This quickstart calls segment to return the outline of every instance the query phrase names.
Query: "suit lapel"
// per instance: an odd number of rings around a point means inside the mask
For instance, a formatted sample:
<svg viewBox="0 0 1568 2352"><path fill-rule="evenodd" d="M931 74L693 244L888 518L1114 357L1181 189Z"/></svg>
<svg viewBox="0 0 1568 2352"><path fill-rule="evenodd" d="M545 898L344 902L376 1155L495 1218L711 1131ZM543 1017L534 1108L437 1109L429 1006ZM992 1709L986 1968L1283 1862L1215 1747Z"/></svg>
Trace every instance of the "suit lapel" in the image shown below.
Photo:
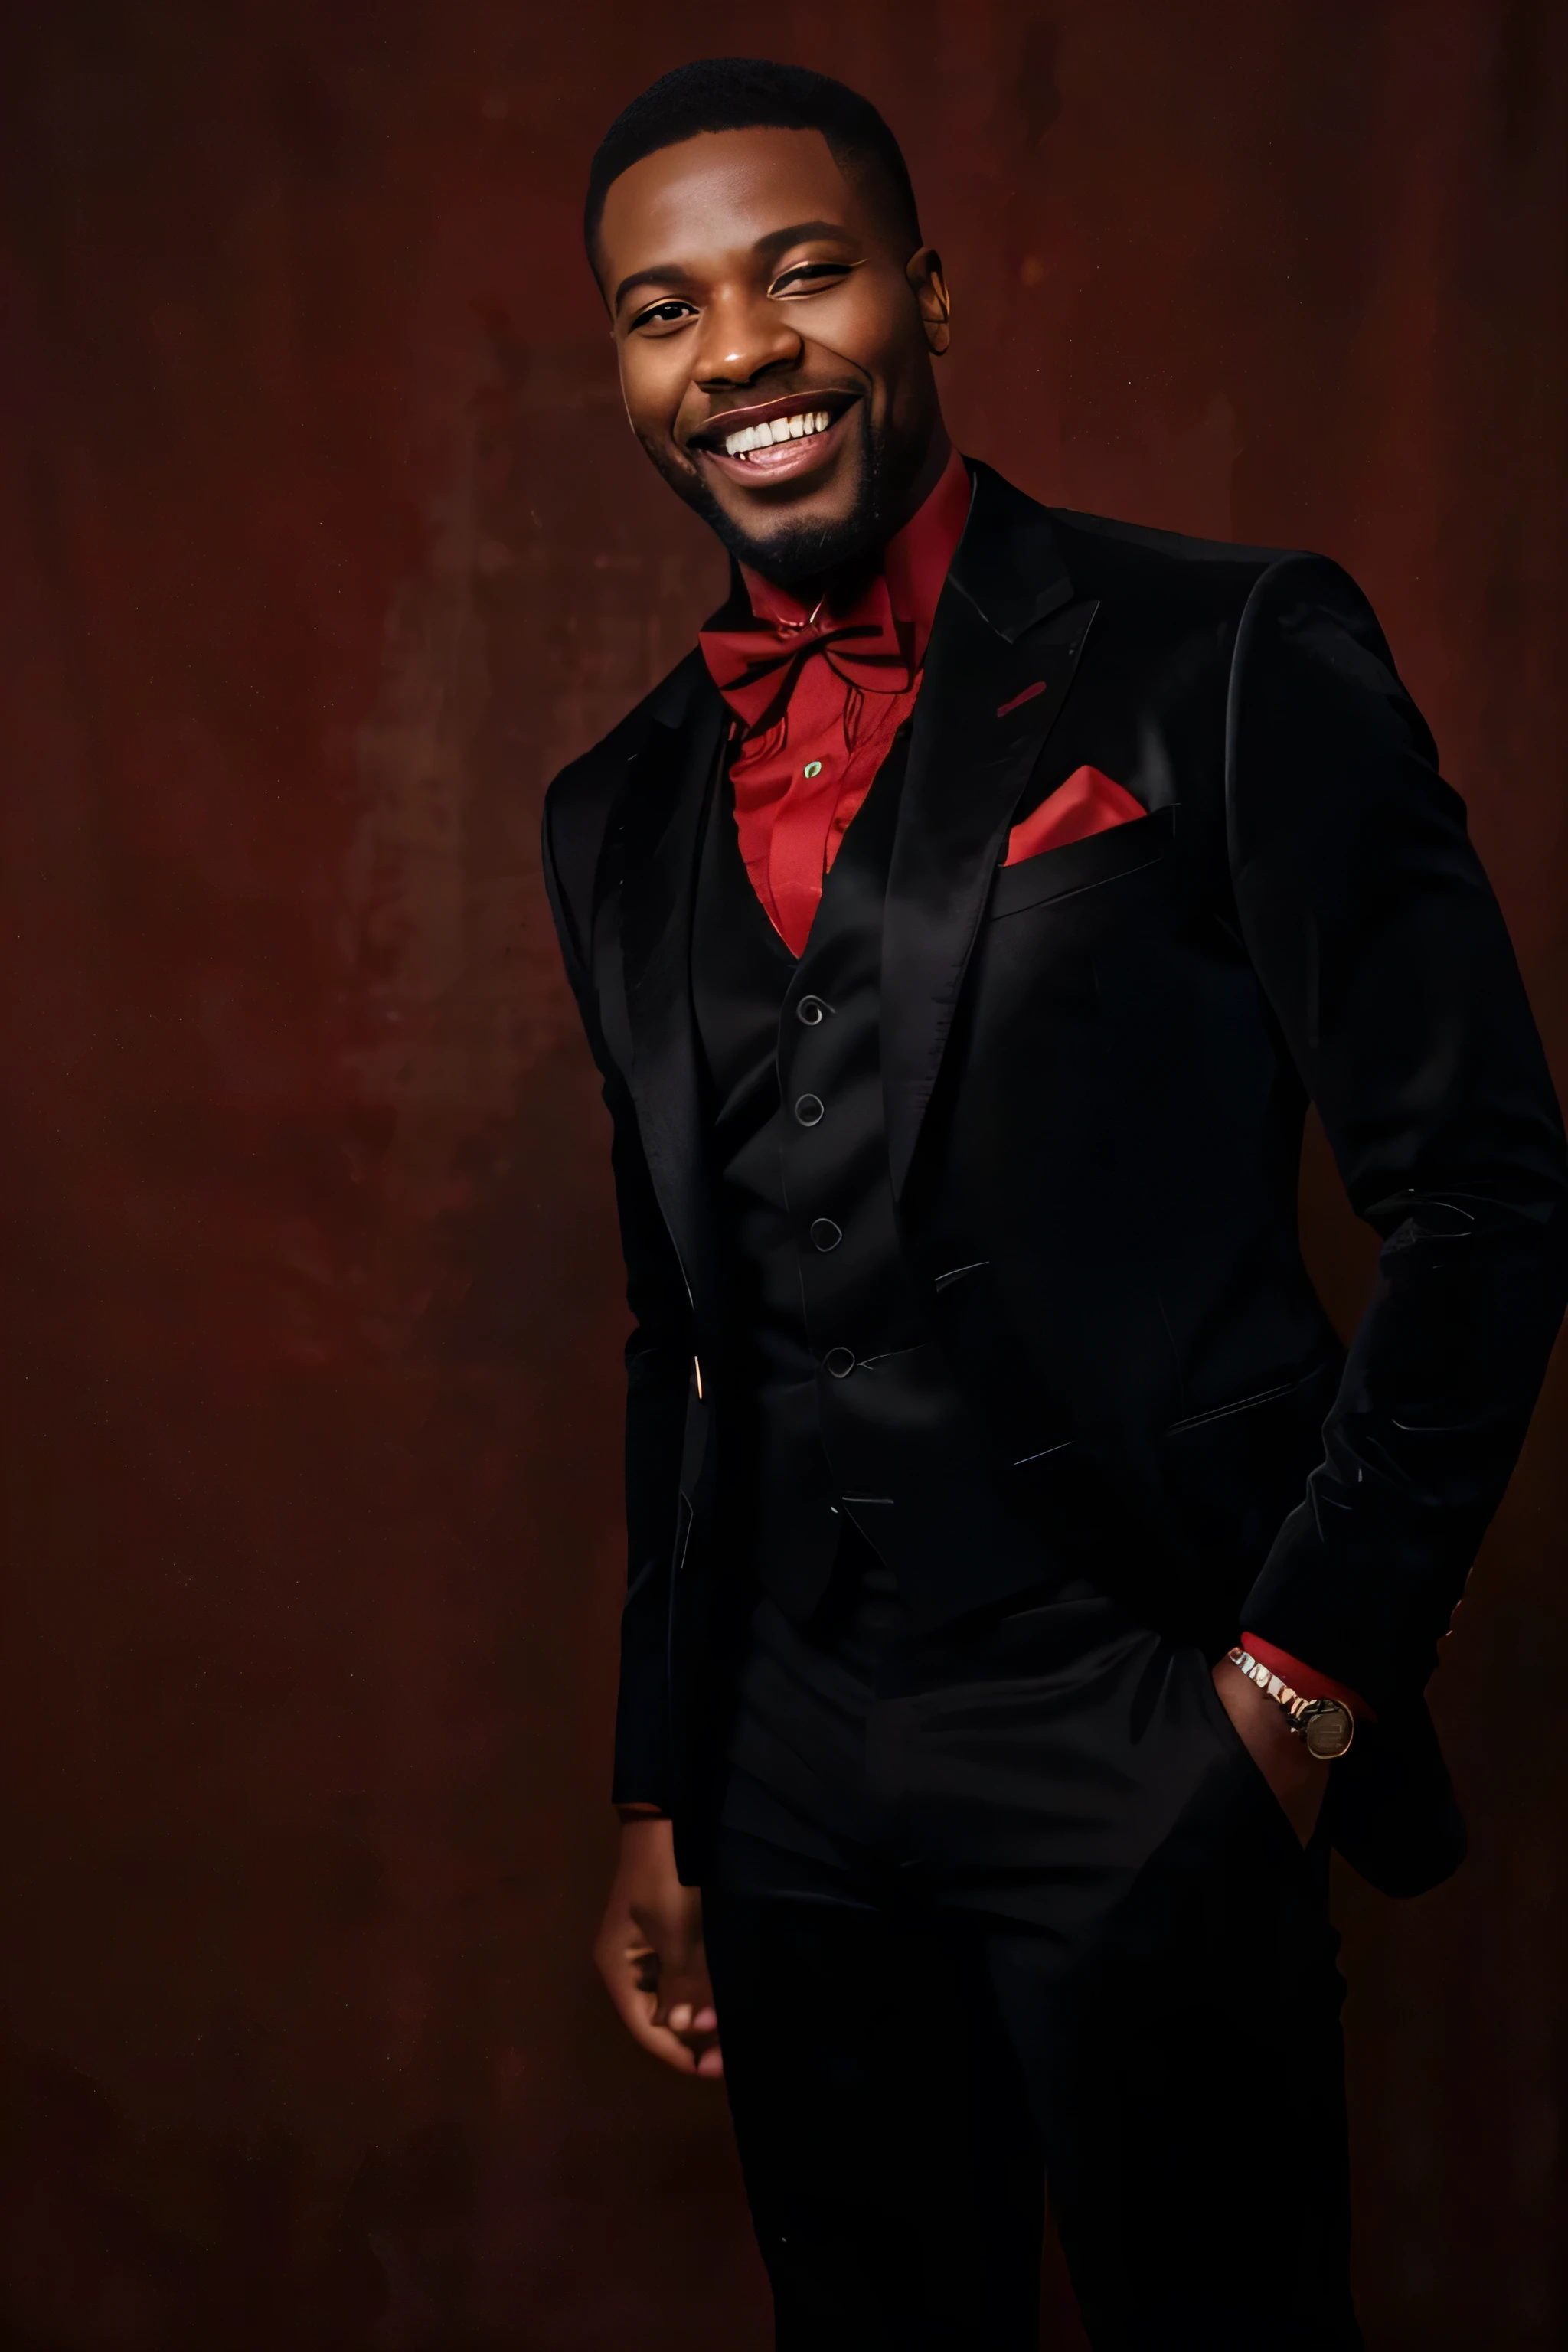
<svg viewBox="0 0 1568 2352"><path fill-rule="evenodd" d="M882 995L883 1088L894 1195L902 1191L933 1088L988 893L1020 797L1068 692L1096 606L1077 600L1044 511L984 466L975 466L974 503L938 607L915 716L908 773L890 864L884 934Z"/></svg>
<svg viewBox="0 0 1568 2352"><path fill-rule="evenodd" d="M928 652L890 864L884 937L882 1002L883 1083L893 1189L901 1193L939 1068L995 866L1017 803L1068 689L1096 606L1076 599L1045 512L984 466L976 466L974 504L939 605ZM701 823L719 760L725 707L695 656L632 760L611 820L597 895L595 960L612 1049L627 1073L651 1177L695 1302L711 1298L711 1232L689 972L691 924Z"/></svg>
<svg viewBox="0 0 1568 2352"><path fill-rule="evenodd" d="M698 1058L689 984L690 940L697 862L703 817L718 763L725 707L702 674L674 723L658 724L630 765L611 824L600 887L596 946L611 1027L625 1029L608 1041L627 1074L650 1175L695 1305L715 1296L707 1276L712 1223L708 1211Z"/></svg>

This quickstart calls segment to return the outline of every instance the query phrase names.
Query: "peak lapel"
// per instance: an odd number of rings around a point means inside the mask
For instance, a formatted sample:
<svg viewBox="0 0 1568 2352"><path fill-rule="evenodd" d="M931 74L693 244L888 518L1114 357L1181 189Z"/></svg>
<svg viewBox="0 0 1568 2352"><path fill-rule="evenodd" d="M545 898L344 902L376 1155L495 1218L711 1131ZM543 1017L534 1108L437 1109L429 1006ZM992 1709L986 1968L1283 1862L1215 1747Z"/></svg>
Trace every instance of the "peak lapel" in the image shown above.
<svg viewBox="0 0 1568 2352"><path fill-rule="evenodd" d="M974 501L936 614L917 709L890 867L884 936L882 997L883 1086L893 1190L901 1193L937 1076L988 892L1019 799L1065 698L1096 606L1077 601L1045 511L984 467L976 465Z"/></svg>
<svg viewBox="0 0 1568 2352"><path fill-rule="evenodd" d="M699 1069L689 983L689 951L697 862L702 821L718 763L725 707L704 679L678 724L657 726L631 767L610 828L614 858L601 902L605 927L615 932L618 954L607 958L612 987L617 965L624 1022L624 1062L652 1181L695 1304L714 1296L705 1278L711 1221L707 1213Z"/></svg>

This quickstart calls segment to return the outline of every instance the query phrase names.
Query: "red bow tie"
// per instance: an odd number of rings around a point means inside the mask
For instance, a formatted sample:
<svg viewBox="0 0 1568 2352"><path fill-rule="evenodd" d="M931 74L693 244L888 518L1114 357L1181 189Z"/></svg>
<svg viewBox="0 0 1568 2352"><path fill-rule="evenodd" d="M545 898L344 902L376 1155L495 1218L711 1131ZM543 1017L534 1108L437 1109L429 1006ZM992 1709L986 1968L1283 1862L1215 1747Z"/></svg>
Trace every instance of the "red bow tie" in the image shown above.
<svg viewBox="0 0 1568 2352"><path fill-rule="evenodd" d="M700 631L700 645L712 678L728 702L752 733L775 720L786 706L801 670L818 653L849 683L865 690L891 694L905 691L912 682L911 660L892 610L886 577L879 572L847 611L825 615L822 604L799 625L757 618L746 628Z"/></svg>

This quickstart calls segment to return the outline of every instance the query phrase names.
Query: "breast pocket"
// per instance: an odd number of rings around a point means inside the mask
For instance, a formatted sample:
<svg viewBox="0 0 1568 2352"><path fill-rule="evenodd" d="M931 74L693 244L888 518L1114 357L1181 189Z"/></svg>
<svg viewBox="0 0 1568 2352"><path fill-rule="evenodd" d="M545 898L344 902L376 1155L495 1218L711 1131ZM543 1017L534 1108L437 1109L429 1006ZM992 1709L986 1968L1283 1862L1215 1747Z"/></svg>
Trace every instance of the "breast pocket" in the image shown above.
<svg viewBox="0 0 1568 2352"><path fill-rule="evenodd" d="M1158 864L1165 856L1173 835L1174 808L1168 807L998 870L988 906L988 919L993 922L1105 887Z"/></svg>

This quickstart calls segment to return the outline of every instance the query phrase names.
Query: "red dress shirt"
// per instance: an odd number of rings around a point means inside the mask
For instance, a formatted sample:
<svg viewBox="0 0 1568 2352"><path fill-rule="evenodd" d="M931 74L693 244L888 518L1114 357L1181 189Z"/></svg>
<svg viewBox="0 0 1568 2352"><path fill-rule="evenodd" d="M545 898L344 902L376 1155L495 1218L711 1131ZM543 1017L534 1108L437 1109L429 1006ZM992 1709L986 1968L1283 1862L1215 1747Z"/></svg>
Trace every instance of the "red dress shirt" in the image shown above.
<svg viewBox="0 0 1568 2352"><path fill-rule="evenodd" d="M751 630L701 632L703 656L736 715L732 733L742 741L730 766L741 851L759 899L793 954L802 953L827 872L900 725L912 714L938 600L967 518L972 485L961 457L953 451L939 481L910 522L886 543L880 571L843 605L807 609L790 592L742 567L755 624ZM792 659L791 638L803 642Z"/></svg>
<svg viewBox="0 0 1568 2352"><path fill-rule="evenodd" d="M711 673L732 710L731 739L740 744L730 768L741 852L758 898L792 954L803 953L827 872L900 723L912 715L938 601L967 520L972 487L962 457L953 450L938 482L908 524L886 542L879 572L836 603L831 593L810 610L788 591L742 567L752 614L751 628L702 631L699 641ZM1372 1714L1357 1695L1249 1632L1243 1638L1252 1654L1306 1696L1338 1696L1359 1717ZM1062 791L1087 778L1128 805L1107 807L1099 821L1113 822L1142 812L1121 786L1084 769Z"/></svg>

